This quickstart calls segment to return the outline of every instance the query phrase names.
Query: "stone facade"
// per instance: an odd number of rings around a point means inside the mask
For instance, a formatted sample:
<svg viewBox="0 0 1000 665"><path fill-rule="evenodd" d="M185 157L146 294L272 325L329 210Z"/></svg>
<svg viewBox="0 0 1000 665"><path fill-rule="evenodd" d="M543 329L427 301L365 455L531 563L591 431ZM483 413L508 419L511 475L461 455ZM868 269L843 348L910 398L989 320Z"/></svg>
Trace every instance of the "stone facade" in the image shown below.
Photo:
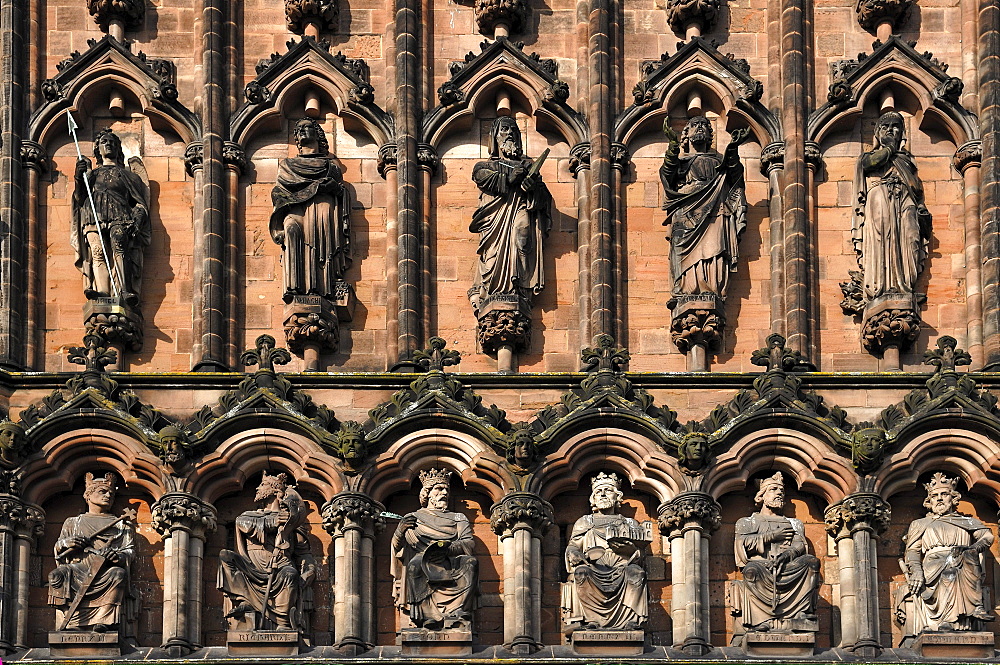
<svg viewBox="0 0 1000 665"><path fill-rule="evenodd" d="M607 660L777 657L900 661L996 659L998 645L1000 458L1000 247L998 170L1000 11L989 3L886 0L807 2L480 0L459 3L369 0L25 0L0 6L0 497L0 657L27 662L67 658L170 660L306 656L331 659L437 657ZM134 514L128 621L74 632L48 603L61 526L81 516L86 474L112 478L118 493L106 514ZM395 603L393 535L422 505L420 477L433 469L448 481L450 514L472 531L461 552L475 559L478 595L450 631L419 625ZM960 630L922 630L911 614L923 589L900 566L909 527L930 519L921 505L936 473L956 489L950 517L977 538L964 552L965 596L984 600ZM779 616L784 590L757 604L776 632L733 615L736 585L771 565L739 566L733 542L755 536L743 524L763 479L784 483L780 523L795 524L795 549L818 562L816 597L805 616ZM578 569L600 581L619 528L607 514L568 574L565 554L575 523L592 514L589 489L600 472L620 479L618 513L643 551L617 568L644 580L642 617L564 629L564 586ZM902 288L865 295L857 234L873 193L904 208L922 257ZM660 176L671 135L702 116L713 130L701 156L732 154L738 199L695 195L669 220L676 227L697 218L706 235L667 231L668 198L700 191L698 172L664 190ZM106 129L121 140L123 163L148 186L145 215L103 213L118 186L77 176L77 163ZM305 271L331 274L329 288L286 293L285 265L271 223L280 168L295 158L297 176L281 183L301 204L279 220L303 228ZM219 589L220 558L237 556L237 519L272 526L254 559L257 620L226 622L237 594ZM92 261L125 246L142 275L129 306L85 290L73 246L74 233ZM493 224L469 230L482 200L492 129L512 122L520 133L525 165L505 164L489 191L506 202ZM496 248L542 283L510 282L491 292L507 319L479 317L469 305L469 288L497 263L476 255ZM698 287L672 310L671 260L690 256L726 271L719 294ZM255 488L281 473L296 499L295 557L280 500L261 511ZM551 194L551 223L533 226L526 182ZM315 153L296 148L296 129L317 122L327 145ZM899 145L879 154L877 121L900 117ZM739 231L720 229L719 199L740 213ZM351 253L331 273L332 238ZM728 232L738 252L713 247Z"/></svg>

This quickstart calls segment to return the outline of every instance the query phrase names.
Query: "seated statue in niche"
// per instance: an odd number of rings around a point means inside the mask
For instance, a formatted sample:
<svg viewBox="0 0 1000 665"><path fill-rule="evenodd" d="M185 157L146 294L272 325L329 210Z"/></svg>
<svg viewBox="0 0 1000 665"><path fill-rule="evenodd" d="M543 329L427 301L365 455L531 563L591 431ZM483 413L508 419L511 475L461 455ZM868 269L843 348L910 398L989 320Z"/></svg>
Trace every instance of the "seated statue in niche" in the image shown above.
<svg viewBox="0 0 1000 665"><path fill-rule="evenodd" d="M138 596L131 583L131 570L135 554L133 521L136 511L127 508L121 517L111 514L116 492L114 475L109 474L99 478L87 472L83 497L88 507L88 512L66 519L54 548L57 566L49 575L48 603L64 613L58 630L103 632L125 630L138 616Z"/></svg>
<svg viewBox="0 0 1000 665"><path fill-rule="evenodd" d="M226 618L234 619L232 630L244 631L263 630L309 633L309 617L313 604L311 586L316 574L316 564L309 548L306 521L307 507L294 487L288 485L286 474L269 475L265 472L255 495L255 501L263 504L263 509L243 512L235 521L235 550L221 550L217 588L224 592L232 607Z"/></svg>
<svg viewBox="0 0 1000 665"><path fill-rule="evenodd" d="M924 505L929 511L925 517L912 521L904 538L905 550L902 563L907 585L901 589L896 604L897 620L904 624L904 641L925 632L965 631L980 630L984 622L994 621L995 617L987 605L987 593L984 584L983 554L988 551L994 540L993 532L980 520L956 511L961 495L957 490L957 480L936 472L929 483L925 484L927 495Z"/></svg>
<svg viewBox="0 0 1000 665"><path fill-rule="evenodd" d="M296 295L318 295L332 301L337 299L337 285L351 264L350 229L351 196L344 185L341 170L329 153L329 145L325 132L315 119L305 118L297 121L293 132L299 156L280 160L276 186L271 191L273 210L270 220L270 232L274 242L283 247L284 301L291 302Z"/></svg>
<svg viewBox="0 0 1000 665"><path fill-rule="evenodd" d="M99 166L92 169L90 159L82 157L77 161L75 176L76 185L72 200L73 217L71 231L71 244L75 254L75 264L85 276L85 294L88 300L113 297L132 307L138 306L143 273L144 250L151 244L152 234L149 216L150 200L148 178L144 165L138 157L130 158L126 167L121 141L109 128L99 132L94 139L94 156Z"/></svg>
<svg viewBox="0 0 1000 665"><path fill-rule="evenodd" d="M415 627L436 631L446 629L471 629L472 611L477 607L478 591L478 562L473 555L474 543L471 524L464 514L448 511L451 472L443 469L433 469L419 474L422 487L419 497L421 509L403 516L392 538L392 572L394 579L394 598L397 606L410 620Z"/></svg>
<svg viewBox="0 0 1000 665"><path fill-rule="evenodd" d="M732 583L732 612L736 619L733 643L738 646L747 631L796 632L814 632L818 629L816 611L820 561L809 553L802 522L782 515L785 502L783 475L779 472L762 480L754 502L760 505L760 511L736 521L735 558L743 578Z"/></svg>
<svg viewBox="0 0 1000 665"><path fill-rule="evenodd" d="M590 502L593 512L578 519L574 525L565 554L565 563L570 579L562 587L562 613L565 630L638 630L646 624L649 615L646 571L643 567L645 551L652 538L651 522L640 523L617 513L623 495L619 488L620 481L614 473L602 473L593 478Z"/></svg>

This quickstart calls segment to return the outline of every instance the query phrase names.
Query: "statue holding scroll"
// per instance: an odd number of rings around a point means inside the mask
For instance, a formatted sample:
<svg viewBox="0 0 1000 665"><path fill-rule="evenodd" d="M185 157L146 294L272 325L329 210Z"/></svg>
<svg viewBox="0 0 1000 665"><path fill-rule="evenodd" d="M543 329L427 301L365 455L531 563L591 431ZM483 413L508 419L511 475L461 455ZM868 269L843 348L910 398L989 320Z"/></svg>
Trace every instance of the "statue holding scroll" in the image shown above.
<svg viewBox="0 0 1000 665"><path fill-rule="evenodd" d="M403 517L392 538L392 572L394 579L394 597L398 608L408 616L415 627L432 630L471 628L472 612L477 607L478 589L478 562L473 555L474 543L471 524L465 514L448 511L450 471L439 469L419 472L422 486L419 497L422 508Z"/></svg>
<svg viewBox="0 0 1000 665"><path fill-rule="evenodd" d="M111 508L115 499L115 481L111 473L99 478L87 472L83 497L89 507L86 513L65 520L54 550L57 566L49 575L48 603L64 612L58 630L105 632L125 629L128 622L135 620L138 610L138 596L131 584L131 569L135 554L134 532L132 522L136 512L128 508L121 517L111 514Z"/></svg>
<svg viewBox="0 0 1000 665"><path fill-rule="evenodd" d="M562 612L565 629L636 630L645 625L649 616L646 572L642 565L647 546L652 540L651 522L640 523L617 513L623 495L619 488L620 481L615 474L601 472L593 479L590 501L593 512L578 519L574 525L565 554L565 562L570 580L563 585Z"/></svg>
<svg viewBox="0 0 1000 665"><path fill-rule="evenodd" d="M983 622L993 621L995 617L987 606L983 557L995 539L992 531L980 520L958 512L956 508L961 496L957 489L957 480L936 472L925 486L927 497L923 504L929 511L926 516L912 522L904 538L905 551L902 563L907 583L897 600L897 617L905 626L904 634L909 637L928 632L980 630Z"/></svg>
<svg viewBox="0 0 1000 665"><path fill-rule="evenodd" d="M819 583L819 560L809 553L802 522L782 515L785 502L783 476L779 472L762 480L754 501L760 505L760 511L736 521L735 558L743 579L733 582L732 613L736 618L735 639L750 631L795 632L814 632L818 629L816 615L817 591Z"/></svg>
<svg viewBox="0 0 1000 665"><path fill-rule="evenodd" d="M305 523L307 507L294 487L287 485L287 474L268 475L265 471L254 500L264 504L263 509L247 511L238 516L235 523L235 550L221 550L217 587L224 592L233 607L226 617L236 620L234 630L268 630L308 632L312 600L311 585L315 577L316 565L307 540L308 532Z"/></svg>

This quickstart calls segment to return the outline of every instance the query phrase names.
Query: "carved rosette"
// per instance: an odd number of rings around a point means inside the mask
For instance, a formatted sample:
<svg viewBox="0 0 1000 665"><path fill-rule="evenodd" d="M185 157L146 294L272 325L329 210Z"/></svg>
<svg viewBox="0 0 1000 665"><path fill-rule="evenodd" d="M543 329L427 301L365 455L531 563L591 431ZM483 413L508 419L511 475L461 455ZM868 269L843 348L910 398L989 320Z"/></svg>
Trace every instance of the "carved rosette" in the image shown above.
<svg viewBox="0 0 1000 665"><path fill-rule="evenodd" d="M307 346L315 346L322 352L335 353L339 348L340 334L339 323L331 320L317 312L304 312L300 313L293 313L287 317L283 324L288 348L297 354L301 354Z"/></svg>
<svg viewBox="0 0 1000 665"><path fill-rule="evenodd" d="M725 324L724 316L719 309L710 306L714 303L705 302L709 307L700 306L680 307L676 308L670 326L671 338L681 352L686 353L696 346L701 345L707 349L716 350L721 346L721 337Z"/></svg>
<svg viewBox="0 0 1000 665"><path fill-rule="evenodd" d="M522 350L528 347L531 328L531 316L520 309L491 309L481 313L478 319L478 342L485 353L494 353L503 346L508 346L515 350Z"/></svg>
<svg viewBox="0 0 1000 665"><path fill-rule="evenodd" d="M953 158L952 163L955 169L960 173L964 175L967 169L974 166L977 167L981 166L982 160L982 140L974 140L962 144L957 150Z"/></svg>
<svg viewBox="0 0 1000 665"><path fill-rule="evenodd" d="M529 529L532 534L540 537L553 521L552 505L536 495L525 492L513 492L505 496L491 508L491 529L501 537L511 535L516 531L522 529Z"/></svg>
<svg viewBox="0 0 1000 665"><path fill-rule="evenodd" d="M88 303L88 311L85 322L85 335L97 335L107 346L117 346L134 351L141 351L143 344L143 318L140 312L132 307L124 306L94 304Z"/></svg>
<svg viewBox="0 0 1000 665"><path fill-rule="evenodd" d="M872 31L881 23L889 22L894 29L901 23L913 3L913 0L859 0L856 5L857 18L860 25L865 30Z"/></svg>
<svg viewBox="0 0 1000 665"><path fill-rule="evenodd" d="M480 32L488 37L493 37L498 24L504 24L508 26L510 32L520 32L527 21L528 6L525 0L476 0L475 7L476 20Z"/></svg>
<svg viewBox="0 0 1000 665"><path fill-rule="evenodd" d="M165 494L151 507L151 525L159 533L165 536L177 530L184 530L199 538L204 538L205 534L214 531L217 525L217 514L213 507L192 495L178 492Z"/></svg>
<svg viewBox="0 0 1000 665"><path fill-rule="evenodd" d="M285 0L286 24L289 30L295 34L302 35L309 23L315 23L323 30L334 31L339 23L339 6L336 0Z"/></svg>
<svg viewBox="0 0 1000 665"><path fill-rule="evenodd" d="M698 25L701 33L710 31L715 25L721 5L721 0L667 0L667 18L669 26L678 35L685 36L688 26Z"/></svg>
<svg viewBox="0 0 1000 665"><path fill-rule="evenodd" d="M102 29L107 30L109 24L114 21L120 21L126 29L134 30L142 27L146 9L145 0L87 0L87 4L90 15L94 17L95 21Z"/></svg>
<svg viewBox="0 0 1000 665"><path fill-rule="evenodd" d="M721 524L721 507L710 495L699 492L685 492L664 503L659 507L658 522L661 533L665 535L676 535L687 529L696 528L705 533L710 533L718 529Z"/></svg>
<svg viewBox="0 0 1000 665"><path fill-rule="evenodd" d="M372 536L381 531L385 528L385 520L383 516L384 506L362 493L350 492L343 492L334 496L321 510L323 529L335 537L342 536L346 530L355 529Z"/></svg>
<svg viewBox="0 0 1000 665"><path fill-rule="evenodd" d="M876 535L883 533L890 526L891 514L891 509L888 503L877 494L873 493L857 493L848 496L841 501L828 507L824 516L825 525L829 534L834 537L846 537L859 530L869 531Z"/></svg>
<svg viewBox="0 0 1000 665"><path fill-rule="evenodd" d="M862 344L865 350L875 355L881 355L887 348L894 347L903 350L908 349L918 337L921 323L919 314L915 309L903 308L886 308L878 311L866 318L862 332Z"/></svg>

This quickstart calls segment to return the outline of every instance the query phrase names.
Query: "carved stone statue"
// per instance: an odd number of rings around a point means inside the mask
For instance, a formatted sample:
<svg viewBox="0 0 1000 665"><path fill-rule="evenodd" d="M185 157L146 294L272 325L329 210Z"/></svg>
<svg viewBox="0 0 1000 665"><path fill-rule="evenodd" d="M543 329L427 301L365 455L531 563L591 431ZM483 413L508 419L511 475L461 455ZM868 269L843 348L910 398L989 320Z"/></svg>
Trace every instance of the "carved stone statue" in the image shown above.
<svg viewBox="0 0 1000 665"><path fill-rule="evenodd" d="M578 519L574 525L565 553L565 562L570 581L563 585L562 612L565 630L637 630L645 625L649 616L648 605L647 579L643 564L644 554L652 536L651 522L641 523L616 513L623 495L619 488L620 481L616 475L601 472L593 479L590 501L593 512Z"/></svg>
<svg viewBox="0 0 1000 665"><path fill-rule="evenodd" d="M512 117L501 117L494 123L490 137L490 159L476 164L473 171L473 179L481 191L479 207L473 215L470 231L479 234L478 261L473 285L468 294L479 322L479 338L484 350L491 352L504 345L517 349L526 347L530 330L530 312L533 298L544 289L543 240L551 226L551 197L538 172L545 154L533 162L525 157L520 130Z"/></svg>
<svg viewBox="0 0 1000 665"><path fill-rule="evenodd" d="M316 120L306 117L295 124L294 135L299 155L280 161L276 185L272 191L273 211L270 220L270 231L273 239L283 250L285 301L289 302L294 295L315 294L331 300L335 299L336 285L351 264L350 231L350 196L344 185L341 171L329 153L329 145L324 131Z"/></svg>
<svg viewBox="0 0 1000 665"><path fill-rule="evenodd" d="M70 630L102 632L125 630L128 622L135 620L138 610L138 596L131 584L131 569L135 554L134 531L130 520L135 518L135 511L128 508L120 518L110 513L115 497L115 479L110 473L101 478L87 472L83 497L88 507L87 512L65 521L54 549L57 566L49 575L48 603L64 612L59 631Z"/></svg>
<svg viewBox="0 0 1000 665"><path fill-rule="evenodd" d="M936 472L925 486L927 497L923 504L929 511L926 516L912 522L904 538L905 551L902 563L907 584L897 598L897 617L905 626L904 639L927 632L980 630L983 622L993 621L995 617L988 607L984 580L983 553L988 551L995 538L991 530L978 519L956 512L957 504L961 497L956 488L957 480Z"/></svg>
<svg viewBox="0 0 1000 665"><path fill-rule="evenodd" d="M474 543L471 525L466 515L448 511L450 471L433 469L421 473L420 509L403 517L392 538L394 594L397 607L408 616L414 626L431 630L471 628L472 612L478 603L478 563L473 555Z"/></svg>
<svg viewBox="0 0 1000 665"><path fill-rule="evenodd" d="M120 139L111 131L105 128L94 138L94 156L99 166L93 169L89 159L83 157L77 161L75 178L76 184L72 202L73 216L71 243L75 253L75 264L85 276L85 295L89 299L114 297L133 307L139 303L142 278L144 251L151 241L151 229L149 217L149 187L145 167L138 157L130 158L126 167ZM87 182L93 195L93 207L87 192Z"/></svg>
<svg viewBox="0 0 1000 665"><path fill-rule="evenodd" d="M311 587L316 571L315 560L310 552L305 521L308 509L294 487L287 485L287 474L268 475L265 471L254 500L263 504L263 509L247 511L238 516L235 523L235 550L221 550L218 585L233 606L226 617L235 620L232 629L241 631L270 630L309 633L309 615L313 604Z"/></svg>
<svg viewBox="0 0 1000 665"><path fill-rule="evenodd" d="M689 120L680 137L665 121L664 131L669 143L660 170L660 178L665 194L666 226L670 227L670 263L672 286L671 308L674 312L673 339L684 352L694 345L715 346L723 324L721 303L726 294L730 274L737 269L739 240L746 227L746 204L744 170L739 158L738 147L750 137L747 129L735 129L724 155L712 149L713 131L711 122L702 115ZM688 154L682 158L680 151L682 143Z"/></svg>
<svg viewBox="0 0 1000 665"><path fill-rule="evenodd" d="M846 298L843 304L845 311L863 314L865 321L864 342L868 351L879 352L889 346L907 346L915 339L919 329L919 315L914 295L918 279L924 267L931 230L931 216L925 205L922 184L912 157L903 147L905 142L903 117L895 111L883 114L877 122L874 135L875 147L858 158L855 176L856 205L852 225L852 237L860 270L851 273L851 281L841 285Z"/></svg>
<svg viewBox="0 0 1000 665"><path fill-rule="evenodd" d="M784 517L782 513L785 503L783 476L779 472L762 480L754 502L760 504L760 511L736 521L735 559L744 579L733 582L732 612L735 617L734 645L749 631L792 632L814 632L818 629L816 617L817 590L819 583L819 560L809 553L801 520Z"/></svg>

